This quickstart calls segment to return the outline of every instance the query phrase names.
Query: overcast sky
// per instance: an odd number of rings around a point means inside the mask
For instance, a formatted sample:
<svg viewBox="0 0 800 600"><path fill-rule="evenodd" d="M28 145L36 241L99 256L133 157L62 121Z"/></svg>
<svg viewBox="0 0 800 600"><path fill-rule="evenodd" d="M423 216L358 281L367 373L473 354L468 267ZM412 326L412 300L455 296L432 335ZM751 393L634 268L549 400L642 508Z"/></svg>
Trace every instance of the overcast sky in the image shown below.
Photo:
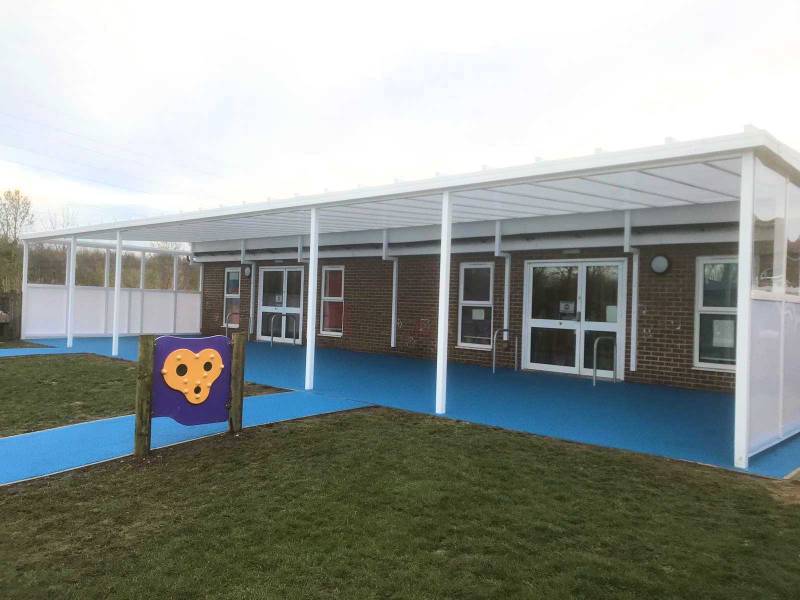
<svg viewBox="0 0 800 600"><path fill-rule="evenodd" d="M32 198L40 214L71 206L74 224L95 223L403 180L549 159L663 143L665 137L687 139L739 132L746 123L763 128L800 150L800 1L714 1L464 2L279 2L186 2L4 2L0 3L0 189L19 188Z"/></svg>

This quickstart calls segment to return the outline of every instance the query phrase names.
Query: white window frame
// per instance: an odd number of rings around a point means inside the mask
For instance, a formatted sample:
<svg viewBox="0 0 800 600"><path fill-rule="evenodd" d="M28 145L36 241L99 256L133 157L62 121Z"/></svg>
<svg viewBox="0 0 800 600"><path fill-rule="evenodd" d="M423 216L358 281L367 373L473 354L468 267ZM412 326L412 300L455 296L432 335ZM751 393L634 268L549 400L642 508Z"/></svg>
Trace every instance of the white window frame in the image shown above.
<svg viewBox="0 0 800 600"><path fill-rule="evenodd" d="M345 300L344 293L345 267L342 265L334 266L323 266L322 271L320 297L319 326L319 334L324 336L335 337L343 337L344 333L344 310ZM324 306L325 302L340 302L342 305L342 332L325 330L323 326L324 322ZM342 275L342 281L341 296L325 296L326 286L326 281L327 273L332 271L340 271Z"/></svg>
<svg viewBox="0 0 800 600"><path fill-rule="evenodd" d="M222 326L230 328L239 328L239 323L226 323L226 318L228 314L228 299L240 299L240 309L239 320L241 323L241 290L242 278L241 267L227 267L225 270L223 284L223 303ZM239 292L235 294L230 294L227 289L228 275L229 272L237 272L239 275Z"/></svg>
<svg viewBox="0 0 800 600"><path fill-rule="evenodd" d="M457 342L456 347L461 348L488 351L492 350L492 337L494 333L493 323L495 314L494 307L494 273L495 263L490 261L484 262L463 262L460 265L459 286L458 321ZM490 342L487 344L463 343L461 334L462 328L462 307L491 308L490 337ZM490 272L490 276L489 280L490 284L488 301L466 301L463 299L464 285L464 271L467 269L478 269L481 268L488 268Z"/></svg>
<svg viewBox="0 0 800 600"><path fill-rule="evenodd" d="M695 369L713 371L736 372L736 362L729 365L717 363L701 362L699 356L700 320L701 314L722 315L737 315L737 307L707 307L703 306L704 282L704 266L708 264L717 264L721 263L738 264L738 257L734 255L726 255L722 256L701 256L696 258L695 297L693 347L693 365Z"/></svg>

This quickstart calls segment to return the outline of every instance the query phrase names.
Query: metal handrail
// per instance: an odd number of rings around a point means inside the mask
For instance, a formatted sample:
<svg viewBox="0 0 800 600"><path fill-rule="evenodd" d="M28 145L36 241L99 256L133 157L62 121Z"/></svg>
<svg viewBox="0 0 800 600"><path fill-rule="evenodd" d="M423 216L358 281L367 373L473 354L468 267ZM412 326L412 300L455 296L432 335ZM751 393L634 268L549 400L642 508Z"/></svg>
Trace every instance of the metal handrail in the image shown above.
<svg viewBox="0 0 800 600"><path fill-rule="evenodd" d="M296 334L298 333L298 315L291 313L274 312L270 318L269 328L270 334L270 343L271 347L274 346L274 319L279 316L291 318L293 323L293 331L292 344L294 345L303 344Z"/></svg>
<svg viewBox="0 0 800 600"><path fill-rule="evenodd" d="M228 337L229 323L230 317L234 315L240 316L240 312L238 311L231 311L226 315L224 327L225 329L225 336Z"/></svg>
<svg viewBox="0 0 800 600"><path fill-rule="evenodd" d="M616 370L616 349L617 345L615 336L599 336L594 340L593 357L593 386L596 386L597 372L597 354L599 342L606 340L612 342L612 370L613 382L617 383Z"/></svg>
<svg viewBox="0 0 800 600"><path fill-rule="evenodd" d="M492 340L492 373L496 373L496 359L497 337L498 333L507 333L514 336L515 345L514 366L514 370L517 371L518 367L519 339L519 334L512 332L509 328L498 329L493 333Z"/></svg>

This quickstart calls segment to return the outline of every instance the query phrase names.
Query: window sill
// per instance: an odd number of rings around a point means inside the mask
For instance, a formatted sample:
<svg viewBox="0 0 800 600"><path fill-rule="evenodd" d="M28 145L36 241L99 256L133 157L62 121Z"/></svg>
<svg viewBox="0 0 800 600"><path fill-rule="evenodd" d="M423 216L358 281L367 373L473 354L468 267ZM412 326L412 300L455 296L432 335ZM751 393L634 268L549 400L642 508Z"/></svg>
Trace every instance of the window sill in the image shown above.
<svg viewBox="0 0 800 600"><path fill-rule="evenodd" d="M703 364L699 364L695 363L692 368L692 370L713 372L734 373L737 371L735 365L729 366L723 365Z"/></svg>
<svg viewBox="0 0 800 600"><path fill-rule="evenodd" d="M238 329L240 326L237 324L223 324L220 326L224 328L226 327L230 329Z"/></svg>
<svg viewBox="0 0 800 600"><path fill-rule="evenodd" d="M328 337L335 337L339 338L343 337L343 332L332 332L320 331L317 335Z"/></svg>
<svg viewBox="0 0 800 600"><path fill-rule="evenodd" d="M456 347L458 349L473 350L489 352L492 351L492 347L485 345L461 344L457 344Z"/></svg>

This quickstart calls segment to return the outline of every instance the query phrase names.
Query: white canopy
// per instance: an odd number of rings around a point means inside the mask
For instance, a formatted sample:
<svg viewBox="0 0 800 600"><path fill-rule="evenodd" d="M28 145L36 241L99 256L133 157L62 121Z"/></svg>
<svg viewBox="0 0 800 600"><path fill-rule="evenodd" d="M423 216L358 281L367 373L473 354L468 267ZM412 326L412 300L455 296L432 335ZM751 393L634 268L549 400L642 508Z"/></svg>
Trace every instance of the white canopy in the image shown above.
<svg viewBox="0 0 800 600"><path fill-rule="evenodd" d="M27 234L23 238L32 241L76 236L81 239L112 240L120 231L122 240L188 242L234 240L308 234L310 225L310 210L317 207L320 233L376 230L437 224L441 222L442 194L448 191L452 200L452 222L457 223L700 204L739 201L741 154L750 149L766 154L800 172L800 156L764 131L751 128L740 134L687 142L678 142L629 151L602 153L582 157L388 185L146 219Z"/></svg>

